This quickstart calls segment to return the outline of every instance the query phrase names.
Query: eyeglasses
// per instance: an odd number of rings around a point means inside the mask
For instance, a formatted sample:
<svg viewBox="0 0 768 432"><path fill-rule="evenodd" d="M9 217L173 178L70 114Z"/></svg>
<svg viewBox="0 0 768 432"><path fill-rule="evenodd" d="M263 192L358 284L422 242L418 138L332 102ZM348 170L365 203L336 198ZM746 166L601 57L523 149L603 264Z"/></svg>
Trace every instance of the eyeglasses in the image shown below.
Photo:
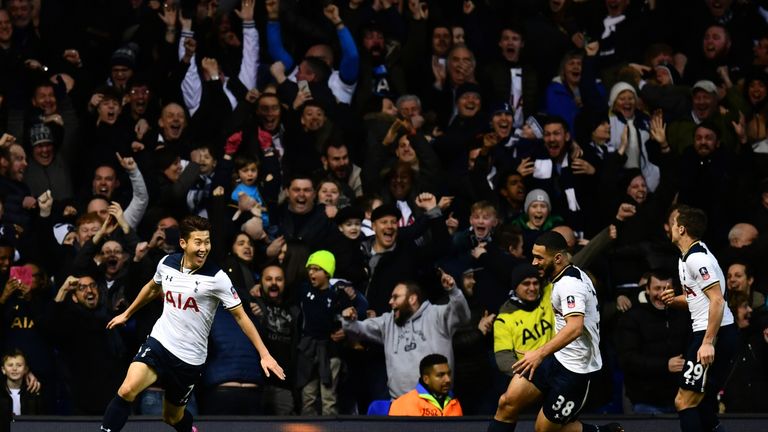
<svg viewBox="0 0 768 432"><path fill-rule="evenodd" d="M146 96L150 94L150 90L148 89L138 90L140 89L134 89L130 91L131 96L132 95L142 95Z"/></svg>
<svg viewBox="0 0 768 432"><path fill-rule="evenodd" d="M94 291L97 287L97 283L93 282L89 284L79 284L77 288L79 292L80 291L84 291L87 289L94 289Z"/></svg>

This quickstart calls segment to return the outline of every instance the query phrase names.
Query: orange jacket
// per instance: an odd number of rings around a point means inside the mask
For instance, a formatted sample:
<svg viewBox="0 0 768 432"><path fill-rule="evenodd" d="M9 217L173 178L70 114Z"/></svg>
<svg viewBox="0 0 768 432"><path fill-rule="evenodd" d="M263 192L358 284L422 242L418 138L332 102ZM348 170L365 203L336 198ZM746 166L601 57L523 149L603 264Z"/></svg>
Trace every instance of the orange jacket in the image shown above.
<svg viewBox="0 0 768 432"><path fill-rule="evenodd" d="M390 416L463 416L462 410L458 400L447 396L444 408L440 408L439 404L431 394L419 383L416 388L394 400L391 405L389 413Z"/></svg>

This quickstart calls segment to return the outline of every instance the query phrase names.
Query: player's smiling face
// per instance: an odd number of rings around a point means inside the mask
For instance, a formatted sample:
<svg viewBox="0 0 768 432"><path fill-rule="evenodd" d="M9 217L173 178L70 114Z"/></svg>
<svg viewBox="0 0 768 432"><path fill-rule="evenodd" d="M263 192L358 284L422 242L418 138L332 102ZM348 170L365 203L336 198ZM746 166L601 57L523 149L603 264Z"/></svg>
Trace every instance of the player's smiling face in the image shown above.
<svg viewBox="0 0 768 432"><path fill-rule="evenodd" d="M198 268L203 265L211 248L210 235L209 231L193 231L190 234L188 239L181 239L180 244L184 252L184 263L191 266L193 268Z"/></svg>
<svg viewBox="0 0 768 432"><path fill-rule="evenodd" d="M554 258L547 253L545 246L536 244L533 245L532 252L532 265L538 268L539 276L550 280L554 273Z"/></svg>

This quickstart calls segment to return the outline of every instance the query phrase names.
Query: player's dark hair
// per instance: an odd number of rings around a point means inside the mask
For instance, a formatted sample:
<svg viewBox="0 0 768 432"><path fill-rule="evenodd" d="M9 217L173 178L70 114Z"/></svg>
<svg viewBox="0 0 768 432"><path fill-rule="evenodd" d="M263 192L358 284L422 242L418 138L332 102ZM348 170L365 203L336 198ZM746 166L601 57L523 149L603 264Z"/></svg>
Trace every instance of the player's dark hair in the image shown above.
<svg viewBox="0 0 768 432"><path fill-rule="evenodd" d="M211 231L211 225L208 219L195 215L191 215L184 218L181 222L179 226L179 231L182 239L188 241L192 232L197 231Z"/></svg>
<svg viewBox="0 0 768 432"><path fill-rule="evenodd" d="M690 237L697 240L702 238L707 229L707 215L703 210L693 207L685 205L679 205L676 209L678 212L677 221L678 225L685 227L687 232Z"/></svg>
<svg viewBox="0 0 768 432"><path fill-rule="evenodd" d="M549 231L540 235L535 241L535 245L543 246L548 254L554 256L555 254L567 251L568 247L565 239L560 233L553 231Z"/></svg>
<svg viewBox="0 0 768 432"><path fill-rule="evenodd" d="M424 375L434 366L440 364L448 364L448 359L443 355L434 353L426 356L420 361L419 368L419 373L420 377Z"/></svg>

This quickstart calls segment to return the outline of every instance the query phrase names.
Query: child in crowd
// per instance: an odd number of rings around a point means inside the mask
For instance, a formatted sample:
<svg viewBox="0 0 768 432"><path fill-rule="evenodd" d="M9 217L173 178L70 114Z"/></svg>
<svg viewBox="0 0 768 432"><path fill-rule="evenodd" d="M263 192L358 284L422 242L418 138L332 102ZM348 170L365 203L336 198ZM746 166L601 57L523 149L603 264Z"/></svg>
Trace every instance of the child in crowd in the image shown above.
<svg viewBox="0 0 768 432"><path fill-rule="evenodd" d="M333 280L336 264L335 256L330 252L322 249L309 256L306 265L308 280L304 287L301 299L301 307L304 318L301 338L298 346L299 354L297 364L297 386L301 388L302 404L302 415L338 415L337 389L341 367L341 360L337 343L344 339L340 316L341 311L347 307L354 306L360 316L364 316L369 302L347 281ZM322 410L316 409L319 401Z"/></svg>
<svg viewBox="0 0 768 432"><path fill-rule="evenodd" d="M6 377L5 386L5 392L2 392L3 408L4 418L8 418L7 414L12 412L12 416L41 414L42 406L42 398L39 392L35 393L31 393L27 388L25 381L29 371L25 355L17 349L10 352L2 357L2 373Z"/></svg>
<svg viewBox="0 0 768 432"><path fill-rule="evenodd" d="M263 199L258 186L258 177L259 163L258 159L250 155L244 154L238 154L234 159L234 166L236 173L236 185L231 194L231 199L236 204L239 202L240 194L244 193L249 197L256 201L256 205L261 211L261 217L264 231L269 233L269 216Z"/></svg>

